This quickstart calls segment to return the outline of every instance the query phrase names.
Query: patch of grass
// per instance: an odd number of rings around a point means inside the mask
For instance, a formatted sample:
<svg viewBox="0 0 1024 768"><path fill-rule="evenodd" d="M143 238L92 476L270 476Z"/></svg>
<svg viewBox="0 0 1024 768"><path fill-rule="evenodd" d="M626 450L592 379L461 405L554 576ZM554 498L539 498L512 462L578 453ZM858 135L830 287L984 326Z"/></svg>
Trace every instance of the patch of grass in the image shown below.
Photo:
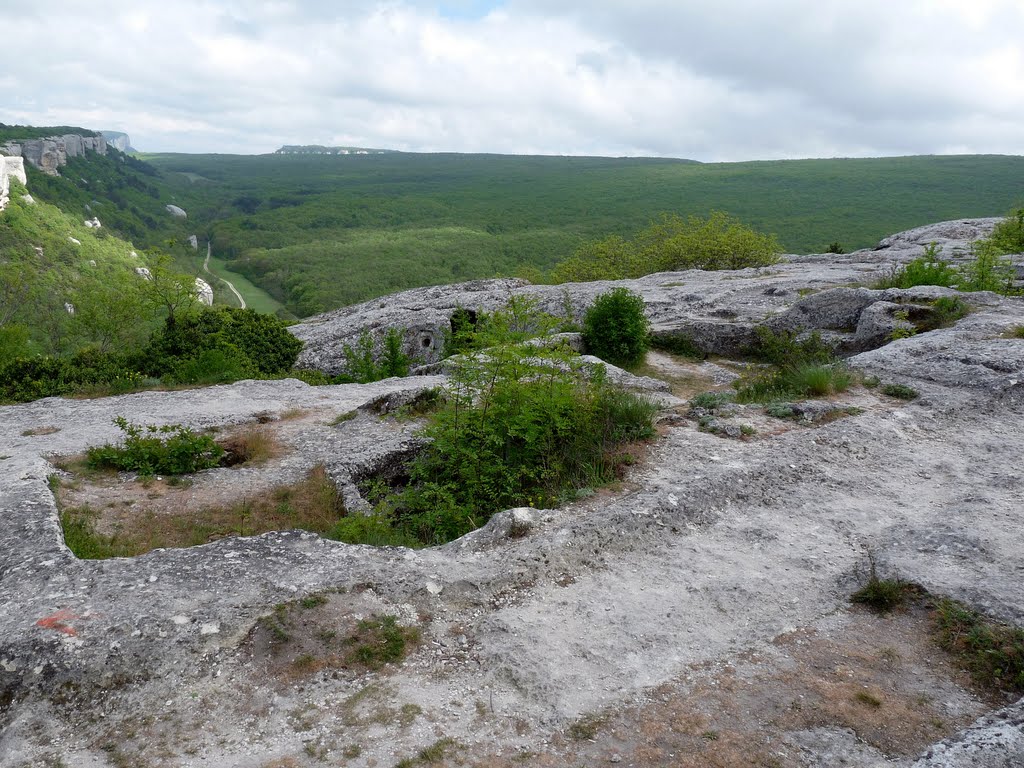
<svg viewBox="0 0 1024 768"><path fill-rule="evenodd" d="M1018 325L1020 326L1015 326L1009 329L1006 333L1007 336L1013 338L1024 338L1024 325Z"/></svg>
<svg viewBox="0 0 1024 768"><path fill-rule="evenodd" d="M788 419L795 418L795 412L791 404L784 402L769 402L764 408L766 415L780 419Z"/></svg>
<svg viewBox="0 0 1024 768"><path fill-rule="evenodd" d="M387 664L402 661L410 647L419 641L420 635L418 628L399 625L395 616L388 615L380 616L375 615L359 622L354 631L345 642L350 647L345 659L348 663L376 670Z"/></svg>
<svg viewBox="0 0 1024 768"><path fill-rule="evenodd" d="M706 352L699 347L688 334L681 332L676 333L652 335L650 347L694 360L701 360L707 357Z"/></svg>
<svg viewBox="0 0 1024 768"><path fill-rule="evenodd" d="M579 741L593 740L607 720L607 716L599 714L588 714L580 718L569 726L566 733L572 740Z"/></svg>
<svg viewBox="0 0 1024 768"><path fill-rule="evenodd" d="M404 759L395 764L394 768L416 768L417 766L434 765L439 763L445 759L453 748L457 746L457 742L453 739L449 737L445 737L424 748L414 757Z"/></svg>
<svg viewBox="0 0 1024 768"><path fill-rule="evenodd" d="M971 675L976 684L995 690L1012 692L1018 694L1024 691L1024 629L989 620L961 603L950 599L939 599L935 605L934 616L935 627L940 645L954 654L958 661Z"/></svg>
<svg viewBox="0 0 1024 768"><path fill-rule="evenodd" d="M697 395L690 399L688 404L692 410L698 408L712 411L716 410L725 404L733 401L734 395L728 392L705 392Z"/></svg>
<svg viewBox="0 0 1024 768"><path fill-rule="evenodd" d="M881 387L881 392L886 395L901 400L909 401L918 398L920 393L915 389L909 386L901 384L888 384Z"/></svg>
<svg viewBox="0 0 1024 768"><path fill-rule="evenodd" d="M924 255L913 260L907 264L894 266L888 275L876 283L874 287L878 289L895 288L900 288L904 289L924 285L929 285L949 287L955 284L959 277L959 272L955 267L940 258L937 243L932 243L925 247Z"/></svg>
<svg viewBox="0 0 1024 768"><path fill-rule="evenodd" d="M957 296L943 296L931 302L931 316L923 323L918 326L919 331L929 330L951 326L971 312L971 308L964 300Z"/></svg>
<svg viewBox="0 0 1024 768"><path fill-rule="evenodd" d="M78 558L87 559L134 556L159 548L174 548L200 545L223 537L254 535L270 531L301 529L323 534L330 531L344 511L336 489L322 465L314 468L304 480L289 486L280 487L249 500L243 500L230 507L216 507L157 514L148 512L140 514L127 530L108 534L96 530L98 514L87 507L62 510L60 517L67 545Z"/></svg>
<svg viewBox="0 0 1024 768"><path fill-rule="evenodd" d="M358 414L358 411L354 409L341 414L330 422L330 426L336 426L352 420L356 418Z"/></svg>
<svg viewBox="0 0 1024 768"><path fill-rule="evenodd" d="M846 391L852 383L852 374L844 364L838 362L829 364L813 363L803 363L784 367L774 371L761 373L738 382L736 401L743 403L758 402L762 403L783 400L793 400L824 397Z"/></svg>
<svg viewBox="0 0 1024 768"><path fill-rule="evenodd" d="M883 703L882 699L870 692L865 690L857 692L854 697L858 702L872 708L876 709L881 707Z"/></svg>
<svg viewBox="0 0 1024 768"><path fill-rule="evenodd" d="M251 464L262 463L280 454L281 447L272 431L262 426L252 426L231 437L223 439L220 443L225 452L221 463L231 466L244 463Z"/></svg>

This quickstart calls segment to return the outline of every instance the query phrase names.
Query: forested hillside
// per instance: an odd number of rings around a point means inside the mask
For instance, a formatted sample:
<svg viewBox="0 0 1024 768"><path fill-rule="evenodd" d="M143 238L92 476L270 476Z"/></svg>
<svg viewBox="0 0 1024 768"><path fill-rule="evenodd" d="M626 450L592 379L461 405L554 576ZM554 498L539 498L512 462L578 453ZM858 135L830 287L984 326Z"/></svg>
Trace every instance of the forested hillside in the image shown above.
<svg viewBox="0 0 1024 768"><path fill-rule="evenodd" d="M663 212L705 216L714 210L724 210L760 231L776 234L787 252L821 252L836 241L847 250L870 246L889 233L931 222L958 217L1001 215L1024 200L1024 158L1012 156L941 156L707 164L667 159L557 157L398 153L366 156L282 155L253 156L153 155L145 159L163 172L168 191L189 211L192 222L212 234L215 253L228 259L228 268L243 274L301 316L415 286L550 269L587 241L613 234L631 236Z"/></svg>

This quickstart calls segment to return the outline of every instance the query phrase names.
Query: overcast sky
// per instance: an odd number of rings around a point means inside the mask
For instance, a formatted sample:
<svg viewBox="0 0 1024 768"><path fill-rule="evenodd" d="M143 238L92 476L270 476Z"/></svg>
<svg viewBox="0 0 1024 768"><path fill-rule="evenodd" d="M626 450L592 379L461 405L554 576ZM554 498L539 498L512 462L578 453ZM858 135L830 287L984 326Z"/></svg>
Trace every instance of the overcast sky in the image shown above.
<svg viewBox="0 0 1024 768"><path fill-rule="evenodd" d="M0 65L0 123L70 124L126 131L141 151L265 153L287 144L350 145L424 151L673 156L709 161L814 157L968 153L1024 154L1024 0L404 0L345 0L200 2L196 0L49 0L4 0L6 28Z"/></svg>

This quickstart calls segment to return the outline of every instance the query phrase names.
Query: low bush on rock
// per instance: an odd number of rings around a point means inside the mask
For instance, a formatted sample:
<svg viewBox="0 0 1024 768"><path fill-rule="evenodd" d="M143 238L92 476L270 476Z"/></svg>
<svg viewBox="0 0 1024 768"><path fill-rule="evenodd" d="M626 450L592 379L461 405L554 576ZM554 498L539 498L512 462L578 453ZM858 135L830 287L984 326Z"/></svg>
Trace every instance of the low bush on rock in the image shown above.
<svg viewBox="0 0 1024 768"><path fill-rule="evenodd" d="M652 419L657 406L607 383L601 366L586 371L578 357L565 350L510 343L462 355L451 374L444 403L430 417L423 434L432 441L408 467L408 481L401 489L377 494L375 514L366 519L346 518L330 534L344 541L434 544L450 541L484 524L496 511L519 506L551 507L575 495L576 489L593 487L615 479L618 468L628 461L619 446L653 436Z"/></svg>
<svg viewBox="0 0 1024 768"><path fill-rule="evenodd" d="M225 451L209 435L199 434L181 425L143 426L130 423L123 416L113 420L126 436L121 446L109 444L89 448L87 452L87 463L90 468L138 472L143 475L165 474L172 475L187 474L217 466Z"/></svg>
<svg viewBox="0 0 1024 768"><path fill-rule="evenodd" d="M802 339L797 334L784 331L777 333L761 326L757 331L757 343L747 351L749 355L770 364L772 368L760 370L738 381L736 399L740 402L769 402L821 397L845 391L853 381L853 375L843 363L835 358L830 347L823 342L817 331Z"/></svg>
<svg viewBox="0 0 1024 768"><path fill-rule="evenodd" d="M625 288L617 288L597 297L585 315L582 336L588 352L615 365L630 368L641 362L649 346L649 332L650 324L645 315L643 298Z"/></svg>

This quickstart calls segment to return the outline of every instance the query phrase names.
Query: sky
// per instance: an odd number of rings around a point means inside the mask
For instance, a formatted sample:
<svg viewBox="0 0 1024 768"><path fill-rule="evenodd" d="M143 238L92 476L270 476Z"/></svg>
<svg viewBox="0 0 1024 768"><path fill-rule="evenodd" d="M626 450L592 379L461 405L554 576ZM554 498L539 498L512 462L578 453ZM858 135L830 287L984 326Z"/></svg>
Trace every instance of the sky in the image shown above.
<svg viewBox="0 0 1024 768"><path fill-rule="evenodd" d="M0 123L67 125L126 131L139 151L265 153L285 144L325 144L405 150L567 155L662 156L718 161L972 153L1024 154L1024 0L420 0L236 0L108 0L98 4L72 0L3 0L8 24L0 57Z"/></svg>

